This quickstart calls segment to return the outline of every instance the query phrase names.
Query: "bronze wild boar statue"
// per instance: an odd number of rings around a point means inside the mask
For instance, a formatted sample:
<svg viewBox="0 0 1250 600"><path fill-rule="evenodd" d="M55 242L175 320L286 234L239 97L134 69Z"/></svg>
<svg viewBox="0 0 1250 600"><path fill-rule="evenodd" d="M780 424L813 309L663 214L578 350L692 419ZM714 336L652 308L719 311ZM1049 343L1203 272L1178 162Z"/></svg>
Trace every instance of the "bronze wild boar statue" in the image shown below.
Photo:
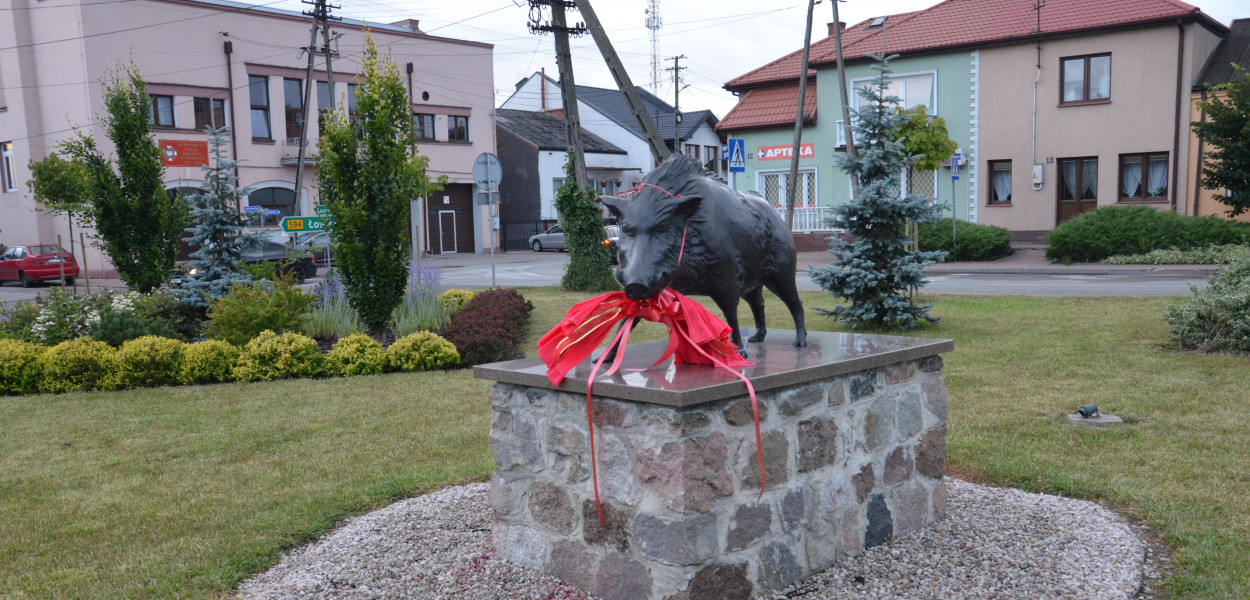
<svg viewBox="0 0 1250 600"><path fill-rule="evenodd" d="M803 307L796 288L796 252L792 236L775 210L757 194L743 195L731 189L725 182L704 171L697 160L682 154L673 154L645 177L638 192L625 197L606 196L601 199L620 225L617 277L627 297L635 301L653 297L667 287L686 295L707 295L718 305L733 332L732 341L747 355L739 330L737 313L740 299L745 298L754 316L756 331L749 341L762 342L766 335L763 288L767 288L785 303L793 318L796 332L794 346L807 346Z"/></svg>

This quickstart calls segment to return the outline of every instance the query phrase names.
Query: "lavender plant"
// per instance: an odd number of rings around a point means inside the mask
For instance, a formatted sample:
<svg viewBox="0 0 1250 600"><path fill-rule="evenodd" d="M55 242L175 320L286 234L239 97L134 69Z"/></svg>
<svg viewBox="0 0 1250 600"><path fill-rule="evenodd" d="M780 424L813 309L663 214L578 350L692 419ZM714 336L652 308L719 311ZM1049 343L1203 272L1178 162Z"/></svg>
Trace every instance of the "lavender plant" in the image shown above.
<svg viewBox="0 0 1250 600"><path fill-rule="evenodd" d="M397 339L419 331L436 331L442 328L449 318L445 311L441 297L441 268L434 266L421 266L415 262L409 265L409 273L404 297L394 313L394 334Z"/></svg>
<svg viewBox="0 0 1250 600"><path fill-rule="evenodd" d="M333 341L361 331L359 314L349 303L342 281L337 270L331 269L322 277L322 282L316 285L312 292L314 299L313 308L304 329L307 335L315 339Z"/></svg>

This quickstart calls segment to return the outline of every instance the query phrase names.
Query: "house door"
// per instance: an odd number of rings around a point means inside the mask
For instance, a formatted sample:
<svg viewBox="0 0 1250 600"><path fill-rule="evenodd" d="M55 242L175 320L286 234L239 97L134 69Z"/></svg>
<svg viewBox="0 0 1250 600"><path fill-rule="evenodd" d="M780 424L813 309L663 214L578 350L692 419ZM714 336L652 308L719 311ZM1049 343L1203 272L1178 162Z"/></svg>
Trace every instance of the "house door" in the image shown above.
<svg viewBox="0 0 1250 600"><path fill-rule="evenodd" d="M456 213L455 210L440 210L438 213L438 220L439 254L457 253Z"/></svg>
<svg viewBox="0 0 1250 600"><path fill-rule="evenodd" d="M1098 164L1097 158L1058 159L1059 179L1057 209L1057 224L1062 223L1082 213L1094 210L1097 206Z"/></svg>

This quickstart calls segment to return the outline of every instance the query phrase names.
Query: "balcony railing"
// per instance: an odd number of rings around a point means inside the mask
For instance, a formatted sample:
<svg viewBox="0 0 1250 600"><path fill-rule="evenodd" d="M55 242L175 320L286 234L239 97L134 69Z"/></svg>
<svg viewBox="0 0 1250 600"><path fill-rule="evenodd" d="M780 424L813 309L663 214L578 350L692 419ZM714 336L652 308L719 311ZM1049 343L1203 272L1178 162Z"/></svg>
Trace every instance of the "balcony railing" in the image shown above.
<svg viewBox="0 0 1250 600"><path fill-rule="evenodd" d="M283 152L282 164L287 166L294 165L298 162L300 141L301 139L297 137L283 139L284 154ZM304 161L306 165L313 163L317 149L315 140L309 140L305 147L305 154Z"/></svg>
<svg viewBox="0 0 1250 600"><path fill-rule="evenodd" d="M797 232L826 231L832 231L836 229L829 222L834 210L830 207L795 207L794 212L792 231ZM785 207L774 207L784 222L786 212Z"/></svg>

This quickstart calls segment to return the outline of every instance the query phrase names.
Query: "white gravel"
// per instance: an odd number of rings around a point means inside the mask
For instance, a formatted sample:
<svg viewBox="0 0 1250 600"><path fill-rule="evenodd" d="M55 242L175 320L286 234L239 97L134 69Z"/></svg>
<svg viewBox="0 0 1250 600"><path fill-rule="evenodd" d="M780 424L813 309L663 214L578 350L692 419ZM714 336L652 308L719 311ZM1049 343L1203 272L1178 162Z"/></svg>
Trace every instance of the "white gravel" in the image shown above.
<svg viewBox="0 0 1250 600"><path fill-rule="evenodd" d="M922 534L904 538L843 561L811 579L765 599L901 598L1030 598L1123 599L1132 597L1142 584L1145 544L1132 528L1112 512L1095 503L977 485L947 477L949 496L947 518ZM327 598L358 599L405 598L427 600L568 600L592 598L587 594L555 579L492 558L488 484L482 483L449 488L398 503L351 520L318 541L293 551L272 569L241 584L241 599Z"/></svg>

